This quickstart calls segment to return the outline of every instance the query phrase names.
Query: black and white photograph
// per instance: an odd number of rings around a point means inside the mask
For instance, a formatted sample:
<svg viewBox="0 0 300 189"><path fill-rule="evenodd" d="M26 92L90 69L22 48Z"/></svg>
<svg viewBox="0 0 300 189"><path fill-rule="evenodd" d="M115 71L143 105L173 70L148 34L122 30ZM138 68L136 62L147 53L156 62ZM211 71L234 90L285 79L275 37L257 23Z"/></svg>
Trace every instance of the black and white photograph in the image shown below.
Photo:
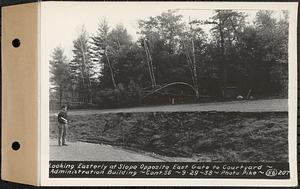
<svg viewBox="0 0 300 189"><path fill-rule="evenodd" d="M249 163L247 177L255 176L261 171L260 166L270 163L286 165L281 174L282 178L289 178L289 97L289 63L289 43L290 11L286 9L267 9L242 7L229 9L205 8L189 2L179 5L175 3L150 3L152 8L146 3L89 3L72 3L67 7L49 3L45 7L45 12L55 10L55 14L44 14L42 19L47 20L46 36L43 52L46 56L43 60L49 65L49 151L50 170L56 167L55 162L126 162L132 166L134 162L145 163L173 164L170 169L173 173L177 165L182 165L180 169L184 167L182 163L229 163L220 167L226 171L218 176L242 176L232 172L238 163ZM157 177L171 173L162 173L147 172ZM198 174L197 178L201 178L200 173L189 172L189 174ZM125 173L115 173L122 177ZM128 177L135 176L128 172ZM69 165L60 163L61 167ZM273 172L264 174L269 176Z"/></svg>

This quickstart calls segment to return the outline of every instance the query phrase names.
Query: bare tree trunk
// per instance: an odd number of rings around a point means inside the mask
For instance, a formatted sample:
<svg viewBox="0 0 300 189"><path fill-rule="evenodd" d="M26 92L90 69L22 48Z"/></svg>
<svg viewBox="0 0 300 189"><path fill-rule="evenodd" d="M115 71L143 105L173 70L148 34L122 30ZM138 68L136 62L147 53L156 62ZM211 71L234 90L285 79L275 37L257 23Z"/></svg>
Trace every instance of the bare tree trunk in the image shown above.
<svg viewBox="0 0 300 189"><path fill-rule="evenodd" d="M191 75L193 86L195 89L196 96L197 100L199 97L199 93L197 81L197 72L195 60L194 48L194 44L192 40L193 50L193 60L191 59L190 54L186 45L184 41L183 43L184 47L186 54L185 52L186 56L187 62L188 63L191 74Z"/></svg>
<svg viewBox="0 0 300 189"><path fill-rule="evenodd" d="M83 90L85 87L85 83L84 72L84 68L82 64L81 67L81 72L82 84Z"/></svg>
<svg viewBox="0 0 300 189"><path fill-rule="evenodd" d="M63 90L61 85L59 85L59 104L61 108L62 104L62 100L63 94Z"/></svg>
<svg viewBox="0 0 300 189"><path fill-rule="evenodd" d="M194 36L194 34L193 30L192 25L189 20L190 26L190 31L192 34L191 45L192 43L192 66L191 70L192 68L192 73L194 77L194 87L196 90L196 98L199 99L199 94L198 79L197 68L196 64L195 51ZM190 16L189 19L190 21Z"/></svg>
<svg viewBox="0 0 300 189"><path fill-rule="evenodd" d="M82 40L80 40L81 49L83 57L83 62L84 68L85 68L89 71L87 72L88 74L88 87L92 86L91 85L90 78L90 73L89 66L87 62L86 54L85 49L84 49Z"/></svg>
<svg viewBox="0 0 300 189"><path fill-rule="evenodd" d="M82 40L80 38L80 43L81 49L80 47L83 57L83 72L82 74L84 78L84 73L85 69L87 69L88 79L87 77L88 83L88 97L87 101L90 102L91 100L90 88L91 88L90 74L90 70L89 65L87 61L86 54L86 52L84 48Z"/></svg>
<svg viewBox="0 0 300 189"><path fill-rule="evenodd" d="M152 60L151 54L148 46L146 42L146 51L147 49L149 59L151 71L154 84L154 86L155 88L157 84L156 83L156 79L155 78L153 65Z"/></svg>
<svg viewBox="0 0 300 189"><path fill-rule="evenodd" d="M219 24L220 36L221 48L221 52L223 63L223 88L225 89L227 86L227 65L225 53L224 37L224 36L221 24Z"/></svg>
<svg viewBox="0 0 300 189"><path fill-rule="evenodd" d="M185 51L186 58L191 74L193 86L195 83L195 82L192 66L192 61L190 57L189 52L185 43L184 41L183 43Z"/></svg>
<svg viewBox="0 0 300 189"><path fill-rule="evenodd" d="M199 95L198 80L197 69L196 64L195 53L194 40L192 37L192 47L193 67L194 80L195 80L194 86L196 90L196 95L197 99L199 99Z"/></svg>
<svg viewBox="0 0 300 189"><path fill-rule="evenodd" d="M117 37L118 50L120 50L121 46L119 39Z"/></svg>
<svg viewBox="0 0 300 189"><path fill-rule="evenodd" d="M71 101L74 102L74 83L72 81L72 88Z"/></svg>
<svg viewBox="0 0 300 189"><path fill-rule="evenodd" d="M146 55L146 59L148 67L150 77L152 86L153 89L154 87L154 83L151 71L151 67L150 66L148 54L146 48L146 44L145 40L143 40L144 44L144 47Z"/></svg>
<svg viewBox="0 0 300 189"><path fill-rule="evenodd" d="M110 71L112 81L114 89L118 89L117 88L114 76L113 70L108 56L106 50L104 51L105 55L105 56L107 60L107 61Z"/></svg>
<svg viewBox="0 0 300 189"><path fill-rule="evenodd" d="M151 82L153 90L156 86L156 81L155 77L154 72L152 61L151 55L147 44L145 39L142 41L144 42L144 46L146 55L147 63L149 71Z"/></svg>

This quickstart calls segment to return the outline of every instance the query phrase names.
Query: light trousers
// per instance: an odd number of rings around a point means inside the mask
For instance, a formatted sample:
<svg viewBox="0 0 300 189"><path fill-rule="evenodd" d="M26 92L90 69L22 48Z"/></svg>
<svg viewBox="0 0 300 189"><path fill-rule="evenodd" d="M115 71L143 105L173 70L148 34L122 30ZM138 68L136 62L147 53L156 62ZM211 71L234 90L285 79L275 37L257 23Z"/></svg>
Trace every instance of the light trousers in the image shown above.
<svg viewBox="0 0 300 189"><path fill-rule="evenodd" d="M61 145L66 144L67 127L67 124L65 124L59 123L58 128L58 145Z"/></svg>

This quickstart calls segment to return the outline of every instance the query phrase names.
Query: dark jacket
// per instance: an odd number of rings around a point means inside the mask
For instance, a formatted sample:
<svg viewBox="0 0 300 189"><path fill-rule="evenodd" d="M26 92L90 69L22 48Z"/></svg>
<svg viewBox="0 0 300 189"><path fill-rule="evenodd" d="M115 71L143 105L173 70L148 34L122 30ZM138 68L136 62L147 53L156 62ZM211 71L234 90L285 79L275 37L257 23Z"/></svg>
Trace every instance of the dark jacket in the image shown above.
<svg viewBox="0 0 300 189"><path fill-rule="evenodd" d="M62 118L66 119L67 121L67 113L63 111L61 111L60 113L59 111L58 118L58 122L62 124L66 124L66 123Z"/></svg>

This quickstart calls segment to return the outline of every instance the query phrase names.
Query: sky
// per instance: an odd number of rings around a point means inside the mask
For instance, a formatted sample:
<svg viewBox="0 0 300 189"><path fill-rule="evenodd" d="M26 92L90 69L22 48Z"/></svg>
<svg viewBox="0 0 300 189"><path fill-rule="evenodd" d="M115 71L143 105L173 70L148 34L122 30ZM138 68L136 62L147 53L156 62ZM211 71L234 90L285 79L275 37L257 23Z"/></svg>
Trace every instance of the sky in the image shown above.
<svg viewBox="0 0 300 189"><path fill-rule="evenodd" d="M41 23L42 61L49 62L53 49L58 46L63 48L69 60L73 58L72 50L73 40L80 34L83 24L88 34L92 35L96 32L98 24L104 17L108 22L109 26L112 28L118 24L123 24L127 31L133 38L135 41L138 37L138 26L137 21L141 19L145 19L151 16L157 16L170 9L176 9L179 14L183 15L183 21L188 22L189 19L197 18L200 19L208 19L213 15L214 11L205 4L201 3L193 2L188 3L184 2L175 3L161 2L148 2L144 3L124 2L55 2L43 2L41 9ZM252 22L258 9L252 8L250 7L246 10L240 10L248 15L246 21ZM209 32L210 26L205 26L204 31Z"/></svg>

